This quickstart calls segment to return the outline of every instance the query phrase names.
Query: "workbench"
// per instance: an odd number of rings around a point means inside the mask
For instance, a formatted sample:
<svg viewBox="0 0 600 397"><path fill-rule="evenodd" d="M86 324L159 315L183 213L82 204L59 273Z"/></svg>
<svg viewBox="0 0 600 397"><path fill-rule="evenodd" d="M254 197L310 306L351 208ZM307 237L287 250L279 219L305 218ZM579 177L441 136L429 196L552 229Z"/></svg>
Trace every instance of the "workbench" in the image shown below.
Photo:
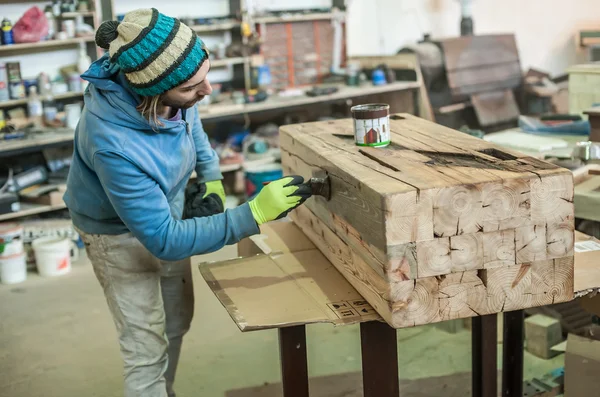
<svg viewBox="0 0 600 397"><path fill-rule="evenodd" d="M242 332L270 329L278 329L283 393L284 397L308 397L309 393L306 326L315 323L329 322L337 325L360 324L364 397L395 397L400 396L398 370L398 348L395 330L385 323L299 229L288 220L262 226L262 233L239 243L240 258L218 263L204 263L199 266L202 276ZM495 314L472 318L472 396L477 397L497 397L497 318ZM522 396L523 380L523 360L524 314L521 310L504 313L504 338L502 378L502 396Z"/></svg>

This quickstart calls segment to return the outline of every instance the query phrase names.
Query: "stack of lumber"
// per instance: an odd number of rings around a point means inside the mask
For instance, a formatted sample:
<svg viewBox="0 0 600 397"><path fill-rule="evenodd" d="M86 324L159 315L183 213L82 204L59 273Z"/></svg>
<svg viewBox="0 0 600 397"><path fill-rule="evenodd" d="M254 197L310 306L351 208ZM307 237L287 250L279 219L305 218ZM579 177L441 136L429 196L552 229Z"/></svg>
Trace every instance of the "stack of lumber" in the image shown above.
<svg viewBox="0 0 600 397"><path fill-rule="evenodd" d="M298 174L306 177L329 175L331 183L331 201L316 196L291 213L291 217L324 254L391 326L398 328L556 303L573 299L573 257L574 235L573 180L570 171L519 153L501 149L490 143L407 114L391 115L392 144L386 148L358 147L354 145L352 119L283 126L279 131L284 174Z"/></svg>

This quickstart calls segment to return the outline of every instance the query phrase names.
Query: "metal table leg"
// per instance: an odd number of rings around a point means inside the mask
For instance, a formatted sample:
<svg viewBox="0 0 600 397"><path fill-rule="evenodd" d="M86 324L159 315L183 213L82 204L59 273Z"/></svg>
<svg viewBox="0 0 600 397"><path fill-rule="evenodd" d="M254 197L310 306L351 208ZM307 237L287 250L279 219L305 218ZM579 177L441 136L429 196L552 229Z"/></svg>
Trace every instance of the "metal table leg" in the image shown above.
<svg viewBox="0 0 600 397"><path fill-rule="evenodd" d="M472 318L472 397L497 397L497 314L483 316Z"/></svg>
<svg viewBox="0 0 600 397"><path fill-rule="evenodd" d="M280 358L282 375L283 397L309 397L308 372L306 341L306 331L304 325L290 327L282 328L279 329Z"/></svg>
<svg viewBox="0 0 600 397"><path fill-rule="evenodd" d="M380 322L375 321L371 322L360 323L361 340L363 384L364 397L399 397L398 361L396 331L387 324Z"/></svg>
<svg viewBox="0 0 600 397"><path fill-rule="evenodd" d="M504 313L503 351L502 388L502 397L521 397L523 394L523 370L524 348L524 313L522 309L515 311Z"/></svg>

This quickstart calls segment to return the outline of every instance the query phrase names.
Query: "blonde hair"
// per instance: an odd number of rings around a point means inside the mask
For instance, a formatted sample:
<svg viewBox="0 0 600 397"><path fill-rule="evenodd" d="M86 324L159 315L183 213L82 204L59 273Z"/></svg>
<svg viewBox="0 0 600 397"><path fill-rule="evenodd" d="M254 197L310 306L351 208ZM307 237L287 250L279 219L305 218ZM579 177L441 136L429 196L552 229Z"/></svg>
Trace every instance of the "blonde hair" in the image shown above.
<svg viewBox="0 0 600 397"><path fill-rule="evenodd" d="M155 127L161 127L165 125L159 120L158 115L158 109L161 99L161 95L157 95L150 97L142 97L141 103L137 106L137 110L152 124L155 131Z"/></svg>

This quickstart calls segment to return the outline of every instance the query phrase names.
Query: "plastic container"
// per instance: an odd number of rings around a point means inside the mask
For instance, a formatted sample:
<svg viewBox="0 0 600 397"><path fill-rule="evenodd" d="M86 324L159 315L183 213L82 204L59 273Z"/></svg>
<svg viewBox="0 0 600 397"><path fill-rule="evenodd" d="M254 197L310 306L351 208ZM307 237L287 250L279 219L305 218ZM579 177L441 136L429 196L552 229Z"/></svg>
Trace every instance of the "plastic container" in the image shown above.
<svg viewBox="0 0 600 397"><path fill-rule="evenodd" d="M41 276L50 277L62 275L70 272L71 268L71 247L75 247L71 239L51 236L37 239L32 242L32 246L38 271Z"/></svg>
<svg viewBox="0 0 600 397"><path fill-rule="evenodd" d="M263 188L263 182L270 182L282 178L283 174L281 165L277 163L269 163L263 164L249 166L245 166L246 195L249 199L258 193Z"/></svg>
<svg viewBox="0 0 600 397"><path fill-rule="evenodd" d="M18 224L14 223L4 223L0 225L0 258L5 257L12 256L16 254L20 254L24 252L23 245L23 227Z"/></svg>
<svg viewBox="0 0 600 397"><path fill-rule="evenodd" d="M3 284L13 284L20 283L26 280L27 276L26 254L23 252L5 257L0 257L0 282Z"/></svg>

